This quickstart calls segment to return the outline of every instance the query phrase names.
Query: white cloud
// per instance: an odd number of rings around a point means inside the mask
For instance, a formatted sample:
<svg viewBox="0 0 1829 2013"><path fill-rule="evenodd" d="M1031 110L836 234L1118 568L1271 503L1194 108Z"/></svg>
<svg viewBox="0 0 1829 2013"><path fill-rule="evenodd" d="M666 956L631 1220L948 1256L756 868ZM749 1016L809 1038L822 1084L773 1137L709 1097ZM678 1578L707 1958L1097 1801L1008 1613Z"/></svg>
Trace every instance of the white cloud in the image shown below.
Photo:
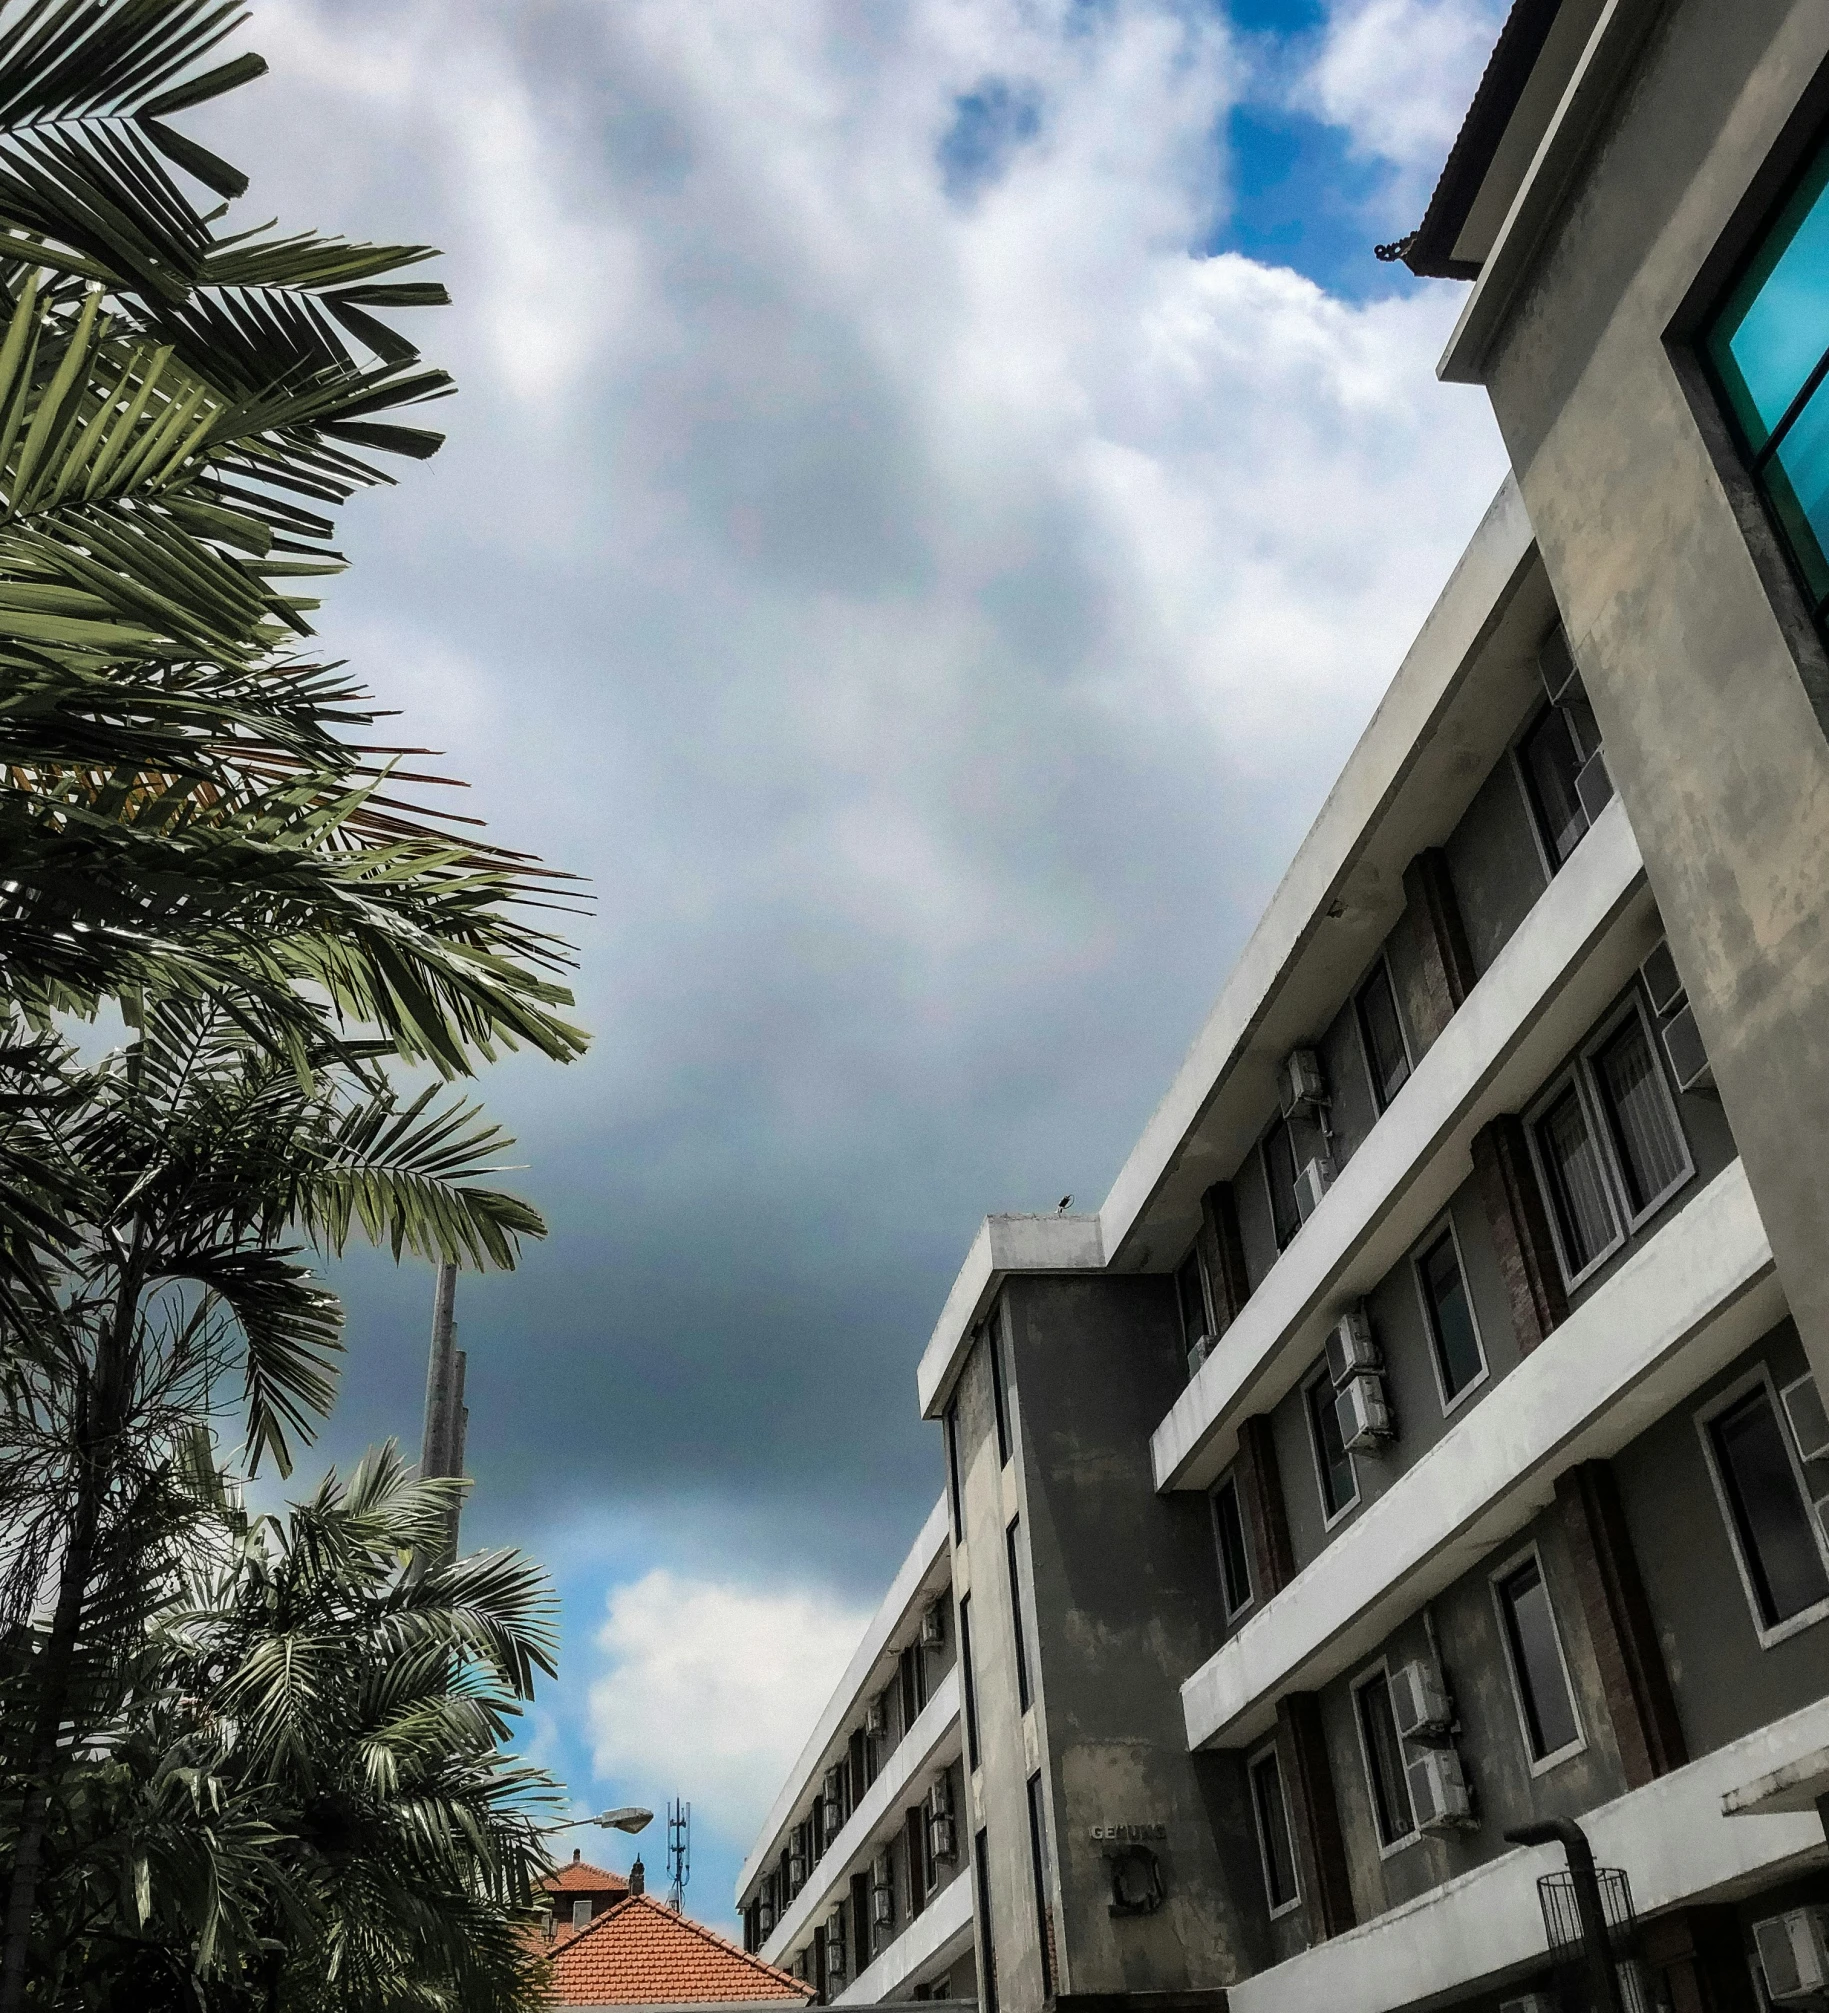
<svg viewBox="0 0 1829 2013"><path fill-rule="evenodd" d="M695 1827L746 1849L861 1636L868 1614L816 1588L739 1586L657 1570L611 1591L596 1642L609 1664L589 1690L589 1716L595 1777L611 1787L616 1800L679 1795L692 1802Z"/></svg>
<svg viewBox="0 0 1829 2013"><path fill-rule="evenodd" d="M1503 0L1337 0L1331 10L1319 54L1302 94L1323 118L1349 128L1361 149L1411 169L1438 171L1454 139L1507 11Z"/></svg>

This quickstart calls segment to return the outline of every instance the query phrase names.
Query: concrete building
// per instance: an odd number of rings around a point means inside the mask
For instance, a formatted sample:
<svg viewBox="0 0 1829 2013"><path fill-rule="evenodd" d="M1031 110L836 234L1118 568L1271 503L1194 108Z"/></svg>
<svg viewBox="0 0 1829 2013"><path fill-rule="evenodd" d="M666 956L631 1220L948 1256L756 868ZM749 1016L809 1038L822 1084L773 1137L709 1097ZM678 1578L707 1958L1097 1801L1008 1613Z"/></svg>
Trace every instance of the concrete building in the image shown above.
<svg viewBox="0 0 1829 2013"><path fill-rule="evenodd" d="M1823 0L1517 0L1421 227L1389 254L1472 287L1441 374L1487 385L1513 467L1098 1214L986 1221L918 1365L920 1407L945 1433L945 1493L748 1867L740 1895L759 1946L842 2003L970 1996L988 2013L1061 2006L1349 2013L1600 2005L1717 2013L1829 2004L1829 903L1829 5ZM956 1678L918 1769L840 1824L833 1873L780 1843L830 1776L919 1610ZM921 1918L891 1912L854 1968L820 1977L819 1920L860 1870L944 1764L952 1904L944 1962L899 1961ZM1564 1850L1507 1835L1573 1819L1594 1848L1617 1935L1583 1982L1565 1934Z"/></svg>

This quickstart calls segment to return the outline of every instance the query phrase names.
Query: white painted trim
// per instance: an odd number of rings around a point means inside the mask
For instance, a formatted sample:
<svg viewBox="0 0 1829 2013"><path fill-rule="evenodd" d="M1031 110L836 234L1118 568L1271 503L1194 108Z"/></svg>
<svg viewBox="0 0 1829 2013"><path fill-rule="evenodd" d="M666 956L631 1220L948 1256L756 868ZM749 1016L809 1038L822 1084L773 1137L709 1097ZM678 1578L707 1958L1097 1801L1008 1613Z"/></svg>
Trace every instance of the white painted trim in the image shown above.
<svg viewBox="0 0 1829 2013"><path fill-rule="evenodd" d="M1764 1389L1796 1485L1806 1521L1825 1569L1829 1573L1829 1545L1815 1512L1812 1495L1768 1364L1762 1360L1754 1369L1696 1411L1694 1422L1702 1445L1704 1459L1747 1602L1750 1618L1762 1649L1769 1649L1829 1617L1829 1596L1774 1625L1767 1625L1760 1610L1711 1430L1714 1420L1757 1388Z"/></svg>
<svg viewBox="0 0 1829 2013"><path fill-rule="evenodd" d="M874 1685L875 1667L907 1625L916 1608L949 1587L949 1506L944 1491L925 1521L866 1629L859 1645L779 1794L737 1878L736 1905L740 1914L750 1889L778 1855L783 1836L814 1779L839 1758L837 1747L847 1723Z"/></svg>
<svg viewBox="0 0 1829 2013"><path fill-rule="evenodd" d="M1228 1987L1229 2013L1288 2013L1291 2008L1327 2008L1329 2013L1387 2013L1493 1991L1545 1966L1544 1933L1535 1884L1538 1876L1560 1868L1563 1856L1556 1847L1511 1851L1390 1911ZM1635 1905L1640 1918L1727 1892L1754 1890L1824 1861L1824 1834L1814 1812L1758 1817L1722 1815L1722 1796L1829 1741L1829 1700L1825 1698L1581 1816L1599 1862L1629 1868Z"/></svg>
<svg viewBox="0 0 1829 2013"><path fill-rule="evenodd" d="M970 1948L972 1939L972 1873L969 1855L962 1853L959 1867L951 1881L937 1892L923 1911L888 1945L833 2004L840 2006L864 2006L882 2003L898 1992L921 1981L920 1973L949 1967Z"/></svg>
<svg viewBox="0 0 1829 2013"><path fill-rule="evenodd" d="M834 1895L848 1888L849 1879L882 1845L899 1833L907 1790L917 1777L948 1765L960 1755L962 1738L958 1663L942 1679L908 1733L887 1758L876 1779L827 1848L757 1954L778 1966L815 1921L835 1905Z"/></svg>
<svg viewBox="0 0 1829 2013"><path fill-rule="evenodd" d="M1561 1627L1539 1545L1534 1542L1513 1553L1488 1576L1489 1589L1493 1601L1505 1663L1509 1673L1525 1759L1532 1777L1544 1774L1586 1750L1588 1744L1581 1706L1568 1661ZM1528 1563L1535 1566L1550 1620L1551 1632L1566 1697L1577 1732L1572 1740L1541 1756L1534 1754L1526 1702L1526 1680L1515 1653L1502 1585Z"/></svg>
<svg viewBox="0 0 1829 2013"><path fill-rule="evenodd" d="M1350 1160L1298 1236L1270 1270L1153 1435L1150 1452L1157 1488L1201 1488L1231 1457L1239 1417L1266 1409L1292 1387L1321 1348L1325 1328L1346 1303L1373 1291L1471 1172L1471 1137L1491 1116L1518 1109L1629 980L1658 928L1640 857L1622 802L1616 795L1568 863L1538 900Z"/></svg>
<svg viewBox="0 0 1829 2013"><path fill-rule="evenodd" d="M1552 1499L1555 1476L1576 1461L1610 1455L1703 1384L1783 1316L1769 1247L1744 1172L1736 1160L1678 1212L1503 1380L1503 1395L1473 1408L1184 1683L1182 1694L1189 1746L1246 1747L1269 1726L1280 1691L1318 1688L1376 1649L1395 1626L1523 1527Z"/></svg>

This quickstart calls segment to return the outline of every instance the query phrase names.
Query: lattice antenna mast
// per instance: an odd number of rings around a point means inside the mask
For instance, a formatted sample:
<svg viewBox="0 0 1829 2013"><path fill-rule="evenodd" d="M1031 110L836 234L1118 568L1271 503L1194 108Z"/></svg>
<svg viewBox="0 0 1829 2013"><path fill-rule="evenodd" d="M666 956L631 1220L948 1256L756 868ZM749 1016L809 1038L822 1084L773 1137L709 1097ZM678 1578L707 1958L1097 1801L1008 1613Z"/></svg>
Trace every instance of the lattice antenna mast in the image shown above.
<svg viewBox="0 0 1829 2013"><path fill-rule="evenodd" d="M690 1878L690 1803L674 1800L669 1803L667 1809L670 1886L669 1894L670 1904L676 1913L683 1912L683 1895Z"/></svg>

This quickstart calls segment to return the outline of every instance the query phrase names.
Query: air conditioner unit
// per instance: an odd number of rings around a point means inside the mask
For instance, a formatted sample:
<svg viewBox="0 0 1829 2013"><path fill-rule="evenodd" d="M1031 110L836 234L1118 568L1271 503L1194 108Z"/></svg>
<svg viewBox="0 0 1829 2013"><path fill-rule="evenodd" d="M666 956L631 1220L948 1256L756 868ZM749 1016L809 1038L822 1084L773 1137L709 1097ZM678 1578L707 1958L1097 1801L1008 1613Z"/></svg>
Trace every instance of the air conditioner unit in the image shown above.
<svg viewBox="0 0 1829 2013"><path fill-rule="evenodd" d="M1586 761L1578 772L1575 781L1576 793L1590 824L1596 821L1614 794L1612 782L1606 766L1603 750L1596 750Z"/></svg>
<svg viewBox="0 0 1829 2013"><path fill-rule="evenodd" d="M797 1846L790 1852L789 1863L789 1886L792 1893L797 1893L804 1886L807 1876L807 1861L804 1847Z"/></svg>
<svg viewBox="0 0 1829 2013"><path fill-rule="evenodd" d="M1829 1457L1829 1413L1812 1375L1807 1372L1783 1388L1780 1395L1800 1457L1807 1462Z"/></svg>
<svg viewBox="0 0 1829 2013"><path fill-rule="evenodd" d="M757 1917L758 1933L764 1941L771 1935L775 1925L776 1913L772 1899L765 1897L758 1902Z"/></svg>
<svg viewBox="0 0 1829 2013"><path fill-rule="evenodd" d="M1829 1989L1829 1909L1814 1904L1754 1923L1753 1936L1768 1997L1776 2004L1788 2004L1809 1999Z"/></svg>
<svg viewBox="0 0 1829 2013"><path fill-rule="evenodd" d="M823 1835L828 1842L837 1835L844 1821L844 1814L839 1771L835 1768L825 1771L821 1795Z"/></svg>
<svg viewBox="0 0 1829 2013"><path fill-rule="evenodd" d="M1499 2004L1499 2013L1559 2013L1558 2002L1552 1994L1540 1991L1533 1991L1501 2000Z"/></svg>
<svg viewBox="0 0 1829 2013"><path fill-rule="evenodd" d="M950 1780L943 1774L935 1779L927 1798L927 1820L929 1853L936 1862L951 1861L957 1857L956 1828L953 1815Z"/></svg>
<svg viewBox="0 0 1829 2013"><path fill-rule="evenodd" d="M1661 939L1640 965L1640 974L1655 1014L1661 1019L1683 1002L1685 991L1666 940Z"/></svg>
<svg viewBox="0 0 1829 2013"><path fill-rule="evenodd" d="M1713 1089L1712 1069L1702 1042L1692 1006L1686 1003L1667 1023L1663 1030L1663 1040L1672 1071L1681 1091Z"/></svg>
<svg viewBox="0 0 1829 2013"><path fill-rule="evenodd" d="M875 1738L884 1736L887 1731L887 1709L884 1695L879 1693L866 1704L864 1730L868 1736Z"/></svg>
<svg viewBox="0 0 1829 2013"><path fill-rule="evenodd" d="M872 1863L872 1922L877 1929L888 1929L894 1925L894 1888L891 1857L887 1850L876 1854Z"/></svg>
<svg viewBox="0 0 1829 2013"><path fill-rule="evenodd" d="M841 1906L832 1911L826 1922L826 1956L828 1976L842 1976L847 1969L846 1956L847 1932L846 1909Z"/></svg>
<svg viewBox="0 0 1829 2013"><path fill-rule="evenodd" d="M1328 1102L1326 1087L1318 1056L1312 1048L1297 1048L1285 1058L1278 1071L1279 1108L1283 1117L1288 1118L1300 1112L1321 1107Z"/></svg>
<svg viewBox="0 0 1829 2013"><path fill-rule="evenodd" d="M920 1633L920 1644L923 1649L937 1649L943 1646L945 1641L945 1613L943 1600L935 1600L925 1610L922 1617Z"/></svg>
<svg viewBox="0 0 1829 2013"><path fill-rule="evenodd" d="M1544 690L1551 703L1560 703L1569 693L1579 674L1562 625L1558 622L1545 638L1538 652L1538 667Z"/></svg>
<svg viewBox="0 0 1829 2013"><path fill-rule="evenodd" d="M1329 1332L1326 1345L1326 1365L1332 1383L1337 1390L1350 1377L1361 1372L1376 1372L1382 1370L1382 1357L1374 1339L1368 1314L1362 1304L1349 1309Z"/></svg>
<svg viewBox="0 0 1829 2013"><path fill-rule="evenodd" d="M1374 1451L1396 1437L1396 1424L1387 1400L1382 1378L1372 1373L1361 1373L1349 1378L1334 1399L1338 1427L1343 1445L1347 1451Z"/></svg>
<svg viewBox="0 0 1829 2013"><path fill-rule="evenodd" d="M1421 1740L1448 1734L1453 1724L1453 1709L1436 1667L1418 1659L1405 1664L1391 1674L1389 1682L1390 1697L1398 1733L1406 1740Z"/></svg>
<svg viewBox="0 0 1829 2013"><path fill-rule="evenodd" d="M1440 1831L1475 1827L1471 1796L1459 1755L1453 1748L1426 1748L1408 1762L1405 1775L1418 1826L1425 1831Z"/></svg>
<svg viewBox="0 0 1829 2013"><path fill-rule="evenodd" d="M1295 1179L1294 1192L1299 1218L1304 1222L1312 1215L1335 1178L1335 1169L1330 1156L1321 1153L1305 1164Z"/></svg>

